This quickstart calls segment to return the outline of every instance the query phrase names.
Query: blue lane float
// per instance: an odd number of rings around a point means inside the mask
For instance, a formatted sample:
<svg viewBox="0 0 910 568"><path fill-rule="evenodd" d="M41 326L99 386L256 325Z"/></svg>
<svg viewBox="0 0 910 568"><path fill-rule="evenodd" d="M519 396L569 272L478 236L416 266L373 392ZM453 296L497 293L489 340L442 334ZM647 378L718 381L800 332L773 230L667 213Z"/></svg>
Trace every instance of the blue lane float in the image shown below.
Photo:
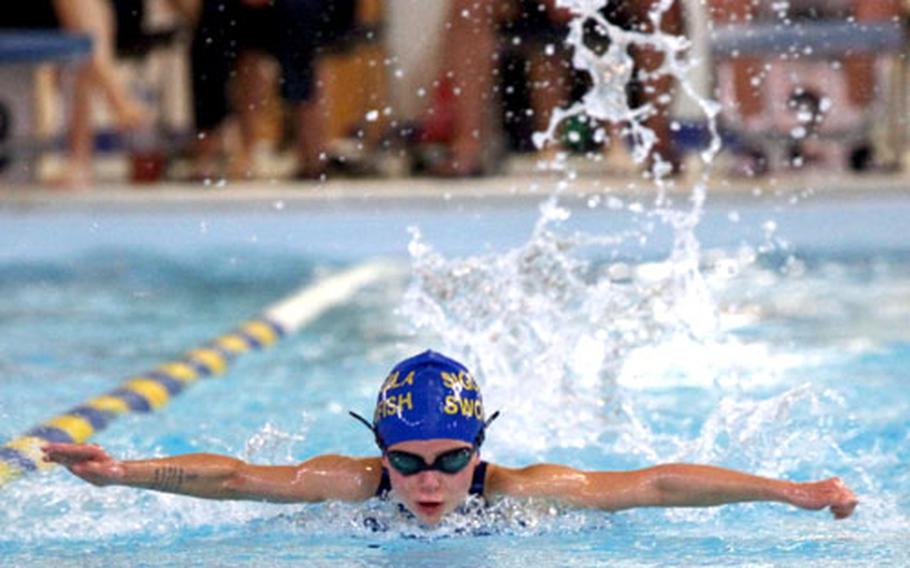
<svg viewBox="0 0 910 568"><path fill-rule="evenodd" d="M49 442L83 443L96 433L104 429L118 416L129 413L145 413L157 410L198 380L223 374L236 358L248 352L268 348L282 338L293 333L329 309L343 302L361 288L389 273L387 265L370 263L333 275L299 291L266 309L259 317L245 322L229 332L187 352L180 358L162 364L148 372L129 377L113 390L91 399L30 429L0 447L0 487L27 473L54 467L42 460L41 446Z"/></svg>

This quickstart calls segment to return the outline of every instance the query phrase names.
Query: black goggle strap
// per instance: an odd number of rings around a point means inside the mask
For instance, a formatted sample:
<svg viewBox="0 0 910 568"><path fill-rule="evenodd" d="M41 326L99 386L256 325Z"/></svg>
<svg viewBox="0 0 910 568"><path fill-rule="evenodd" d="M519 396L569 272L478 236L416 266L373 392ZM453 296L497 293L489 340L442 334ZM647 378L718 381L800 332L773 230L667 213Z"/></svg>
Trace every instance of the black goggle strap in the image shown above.
<svg viewBox="0 0 910 568"><path fill-rule="evenodd" d="M349 413L352 417L360 422L365 426L373 433L376 443L381 451L385 452L386 447L385 444L374 425L368 421L363 417L359 414L353 411L349 411Z"/></svg>
<svg viewBox="0 0 910 568"><path fill-rule="evenodd" d="M475 439L474 443L474 447L479 450L485 439L485 432L487 427L498 418L500 414L500 410L497 410L484 422L482 427L478 433Z"/></svg>
<svg viewBox="0 0 910 568"><path fill-rule="evenodd" d="M360 422L371 431L380 450L385 452L386 448L385 444L374 425L359 414L353 411L349 411L349 415ZM497 410L484 422L474 441L474 447L478 450L483 443L485 438L485 429L499 417L501 411Z"/></svg>

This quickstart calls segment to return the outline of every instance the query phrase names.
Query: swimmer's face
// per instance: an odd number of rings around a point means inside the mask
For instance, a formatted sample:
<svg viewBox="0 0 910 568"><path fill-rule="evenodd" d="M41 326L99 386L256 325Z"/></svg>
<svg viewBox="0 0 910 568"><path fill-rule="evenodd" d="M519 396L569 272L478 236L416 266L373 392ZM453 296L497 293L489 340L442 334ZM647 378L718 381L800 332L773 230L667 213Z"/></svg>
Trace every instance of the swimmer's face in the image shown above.
<svg viewBox="0 0 910 568"><path fill-rule="evenodd" d="M436 525L444 515L454 510L464 501L469 491L475 466L479 461L478 455L474 451L467 466L456 473L449 474L434 470L421 471L411 475L404 475L392 466L386 454L381 461L389 473L391 487L407 508L425 524ZM432 464L439 455L463 448L472 448L469 444L459 440L443 439L409 441L395 444L388 448L389 452L396 451L405 452L419 456L428 464Z"/></svg>

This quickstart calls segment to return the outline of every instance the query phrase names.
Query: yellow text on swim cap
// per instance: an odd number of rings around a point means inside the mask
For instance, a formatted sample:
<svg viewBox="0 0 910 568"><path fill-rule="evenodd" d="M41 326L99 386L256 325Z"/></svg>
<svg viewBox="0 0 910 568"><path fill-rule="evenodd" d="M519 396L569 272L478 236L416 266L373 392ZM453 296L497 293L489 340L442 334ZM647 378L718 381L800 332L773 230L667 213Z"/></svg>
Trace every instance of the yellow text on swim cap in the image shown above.
<svg viewBox="0 0 910 568"><path fill-rule="evenodd" d="M478 390L477 384L471 374L465 371L459 371L457 375L449 372L441 372L441 378L446 388L454 390L458 392L461 390Z"/></svg>
<svg viewBox="0 0 910 568"><path fill-rule="evenodd" d="M444 413L452 415L461 413L465 417L473 416L482 421L484 417L482 401L478 399L471 399L463 398L453 395L448 395L445 399Z"/></svg>
<svg viewBox="0 0 910 568"><path fill-rule="evenodd" d="M413 386L415 373L412 371L406 375L404 379L399 382L399 371L391 372L381 386L380 391L383 395L388 390L399 388L403 386L409 385Z"/></svg>
<svg viewBox="0 0 910 568"><path fill-rule="evenodd" d="M398 415L405 410L409 410L413 409L412 392L407 392L406 394L394 395L382 398L379 402L376 409L376 420L389 416Z"/></svg>

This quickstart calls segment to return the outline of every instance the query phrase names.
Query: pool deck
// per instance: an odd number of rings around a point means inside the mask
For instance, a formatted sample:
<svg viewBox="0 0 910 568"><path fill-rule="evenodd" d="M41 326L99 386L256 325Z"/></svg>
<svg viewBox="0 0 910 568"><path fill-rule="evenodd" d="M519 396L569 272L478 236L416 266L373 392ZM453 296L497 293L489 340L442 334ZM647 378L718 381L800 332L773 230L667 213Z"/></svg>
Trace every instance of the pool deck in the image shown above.
<svg viewBox="0 0 910 568"><path fill-rule="evenodd" d="M0 182L0 210L125 208L232 208L252 205L317 207L326 203L368 203L372 205L419 201L445 203L450 201L483 200L490 204L519 201L537 201L555 193L570 197L585 198L597 194L624 197L653 195L656 189L654 183L633 172L618 174L579 161L570 163L565 171L543 171L534 166L512 167L508 174L472 179L437 179L422 177L376 178L357 179L341 178L320 182L305 182L270 179L235 181L224 180L190 183L166 182L138 185L116 180L101 181L89 189L64 189L33 185L11 185ZM713 173L706 183L709 199L733 200L772 196L781 197L846 200L878 195L910 196L910 172L862 173L815 171L805 173L782 172L759 178L730 178ZM668 183L667 195L685 198L700 179L700 174L692 174Z"/></svg>

